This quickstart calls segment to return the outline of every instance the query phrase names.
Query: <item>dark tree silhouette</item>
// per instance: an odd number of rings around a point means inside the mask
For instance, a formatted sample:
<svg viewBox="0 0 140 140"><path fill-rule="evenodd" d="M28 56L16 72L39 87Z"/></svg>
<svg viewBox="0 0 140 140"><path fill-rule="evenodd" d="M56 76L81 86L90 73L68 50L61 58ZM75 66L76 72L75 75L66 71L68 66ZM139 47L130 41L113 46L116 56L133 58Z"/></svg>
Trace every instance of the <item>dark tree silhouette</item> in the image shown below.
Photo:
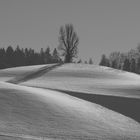
<svg viewBox="0 0 140 140"><path fill-rule="evenodd" d="M89 62L89 64L93 64L93 61L90 57Z"/></svg>
<svg viewBox="0 0 140 140"><path fill-rule="evenodd" d="M6 52L4 48L1 48L0 51L0 70L2 68L6 68L7 66L6 62L5 64L6 60Z"/></svg>
<svg viewBox="0 0 140 140"><path fill-rule="evenodd" d="M24 51L22 48L21 50L19 46L17 46L14 52L13 59L14 59L13 66L16 66L25 65L25 59L24 54L25 56Z"/></svg>
<svg viewBox="0 0 140 140"><path fill-rule="evenodd" d="M130 62L130 71L132 72L136 72L136 66L135 59L133 57Z"/></svg>
<svg viewBox="0 0 140 140"><path fill-rule="evenodd" d="M127 57L124 61L123 70L128 71L130 71L130 63L128 58Z"/></svg>
<svg viewBox="0 0 140 140"><path fill-rule="evenodd" d="M48 46L45 52L45 63L52 63L52 58L50 50L50 47Z"/></svg>
<svg viewBox="0 0 140 140"><path fill-rule="evenodd" d="M12 47L13 46L8 46L6 50L6 59L5 57L6 63L9 67L13 65L13 57L14 51Z"/></svg>
<svg viewBox="0 0 140 140"><path fill-rule="evenodd" d="M113 52L109 55L109 59L110 67L118 69L119 67L120 55L121 55L120 52Z"/></svg>
<svg viewBox="0 0 140 140"><path fill-rule="evenodd" d="M29 48L30 49L26 48L24 49L19 47L18 45L15 50L11 47L13 46L9 46L9 47L6 48L8 49L0 48L0 69L13 67L20 66L37 65L41 64L58 63L62 62L56 49L54 49L52 54L51 55L51 51L49 47L47 48L45 52L44 51L42 47L40 51L40 53L34 51L36 50Z"/></svg>
<svg viewBox="0 0 140 140"><path fill-rule="evenodd" d="M108 58L104 55L103 54L100 62L100 65L107 66L117 69L119 69L131 72L140 74L140 43L136 49L131 49L130 51L123 53L118 52L114 52L110 53L109 57ZM107 59L109 63L106 63L106 61Z"/></svg>
<svg viewBox="0 0 140 140"><path fill-rule="evenodd" d="M44 64L45 63L44 59L45 55L45 53L43 49L44 48L41 48L40 53L40 64Z"/></svg>
<svg viewBox="0 0 140 140"><path fill-rule="evenodd" d="M66 24L65 26L61 26L60 28L59 37L59 44L58 48L61 52L62 50L62 54L64 57L64 62L66 63L68 63L72 62L74 57L77 57L78 49L77 47L79 43L79 37L77 35L76 30L75 32L74 28L72 24Z"/></svg>
<svg viewBox="0 0 140 140"><path fill-rule="evenodd" d="M136 69L136 73L140 74L140 56L137 61Z"/></svg>
<svg viewBox="0 0 140 140"><path fill-rule="evenodd" d="M103 54L100 62L99 65L104 66L109 66L109 61L105 54Z"/></svg>
<svg viewBox="0 0 140 140"><path fill-rule="evenodd" d="M52 55L52 59L53 63L60 63L61 61L60 56L59 58L59 54L56 48L54 48Z"/></svg>

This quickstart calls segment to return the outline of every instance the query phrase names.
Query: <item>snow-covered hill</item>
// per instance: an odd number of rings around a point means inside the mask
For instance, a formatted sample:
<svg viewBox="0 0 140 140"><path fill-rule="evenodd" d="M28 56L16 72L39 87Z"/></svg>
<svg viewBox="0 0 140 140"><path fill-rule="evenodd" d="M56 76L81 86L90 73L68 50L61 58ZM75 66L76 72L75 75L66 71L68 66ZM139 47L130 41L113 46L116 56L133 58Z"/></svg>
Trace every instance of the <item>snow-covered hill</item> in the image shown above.
<svg viewBox="0 0 140 140"><path fill-rule="evenodd" d="M39 77L34 79L28 79L28 81L21 83L23 85L39 87L55 89L71 91L78 92L94 94L120 96L136 98L140 98L140 76L136 74L122 71L113 69L107 67L103 67L94 65L76 64L65 64L51 71L50 71Z"/></svg>
<svg viewBox="0 0 140 140"><path fill-rule="evenodd" d="M140 124L132 119L104 107L69 95L64 93L47 89L47 88L81 92L86 94L89 93L96 94L113 95L118 96L118 89L119 91L119 96L127 96L135 98L139 98L139 93L135 91L138 89L140 78L138 75L126 72L119 71L104 67L94 66L79 64L67 64L59 67L55 67L52 70L52 65L44 66L36 66L22 67L3 70L0 71L0 139L13 140L17 139L19 140L36 139L40 140L44 138L45 139L49 139L88 140L119 140L123 139L132 140L140 140ZM6 82L7 79L10 82L14 82L16 84ZM132 92L127 93L126 90Z"/></svg>
<svg viewBox="0 0 140 140"><path fill-rule="evenodd" d="M140 125L136 122L131 119L124 116L120 114L107 109L99 105L82 100L68 95L63 93L48 90L22 86L1 82L0 83L0 130L3 134L7 135L7 133L14 134L27 135L39 137L53 138L64 139L74 139L72 140L80 139L78 140L85 139L89 139L110 140L114 139L118 140L123 139L140 139Z"/></svg>
<svg viewBox="0 0 140 140"><path fill-rule="evenodd" d="M35 65L31 66L27 66L17 67L4 69L0 70L0 81L7 81L15 77L20 77L21 75L25 75L31 72L37 71L39 69L45 66L46 65Z"/></svg>

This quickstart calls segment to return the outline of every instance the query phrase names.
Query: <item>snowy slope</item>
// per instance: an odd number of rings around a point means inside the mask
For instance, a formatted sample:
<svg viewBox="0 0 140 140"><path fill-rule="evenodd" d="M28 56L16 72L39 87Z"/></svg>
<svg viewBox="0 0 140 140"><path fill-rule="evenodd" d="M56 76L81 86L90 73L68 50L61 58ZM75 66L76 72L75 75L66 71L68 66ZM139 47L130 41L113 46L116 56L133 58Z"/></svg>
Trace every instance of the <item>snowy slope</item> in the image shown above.
<svg viewBox="0 0 140 140"><path fill-rule="evenodd" d="M0 83L0 134L11 135L11 134L16 136L18 134L22 136L33 136L33 138L38 137L36 138L43 137L47 138L68 139L79 140L83 139L100 140L113 140L111 139L118 140L123 139L140 140L140 125L136 122L131 119L124 116L120 114L107 109L99 105L88 102L62 93L48 90L44 89L35 88L22 86L1 82Z"/></svg>
<svg viewBox="0 0 140 140"><path fill-rule="evenodd" d="M136 74L112 69L110 68L93 65L77 64L65 64L53 70L48 72L41 76L35 79L30 79L29 78L27 82L20 83L23 85L39 87L55 89L71 91L86 93L94 94L120 96L138 98L140 98L140 92L139 94L140 86L140 76Z"/></svg>
<svg viewBox="0 0 140 140"><path fill-rule="evenodd" d="M85 139L92 140L118 140L122 139L133 140L140 140L140 124L133 120L125 116L101 106L60 92L49 90L47 88L81 92L81 93L102 94L107 95L131 97L135 98L139 98L140 76L135 74L130 73L116 70L110 68L91 65L75 64L66 64L58 67L54 67L53 65L32 66L15 68L0 70L0 80L3 82L0 82L0 139L13 140L17 139L20 140L34 139L41 140L43 138L48 140L48 138L52 139L85 140ZM6 80L7 80L16 84L7 83Z"/></svg>
<svg viewBox="0 0 140 140"><path fill-rule="evenodd" d="M3 69L0 70L0 81L7 81L15 77L18 77L25 74L36 71L46 65L34 65L32 66L25 66L27 67L24 66L11 68Z"/></svg>

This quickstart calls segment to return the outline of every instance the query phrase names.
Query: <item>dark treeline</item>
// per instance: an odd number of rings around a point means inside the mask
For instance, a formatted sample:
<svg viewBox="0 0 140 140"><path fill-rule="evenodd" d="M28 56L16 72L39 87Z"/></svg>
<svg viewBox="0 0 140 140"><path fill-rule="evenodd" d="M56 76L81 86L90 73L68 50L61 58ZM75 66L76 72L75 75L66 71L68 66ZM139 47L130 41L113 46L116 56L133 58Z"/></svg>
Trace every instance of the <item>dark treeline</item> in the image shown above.
<svg viewBox="0 0 140 140"><path fill-rule="evenodd" d="M6 48L0 48L0 69L13 67L20 66L37 65L42 64L57 63L61 62L61 60L59 56L58 52L56 48L52 51L52 54L50 49L48 46L44 52L43 48L41 48L40 52L35 52L35 50L30 48L29 49L27 48L24 49L19 47L18 45L15 50L14 48L13 50L12 46L10 46L5 49Z"/></svg>
<svg viewBox="0 0 140 140"><path fill-rule="evenodd" d="M110 57L106 57L105 53L104 55L103 53L100 63L100 65L105 66L111 67L117 69L125 70L126 71L133 72L139 74L140 74L140 44L136 49L132 49L126 53L114 52L113 52L108 56Z"/></svg>

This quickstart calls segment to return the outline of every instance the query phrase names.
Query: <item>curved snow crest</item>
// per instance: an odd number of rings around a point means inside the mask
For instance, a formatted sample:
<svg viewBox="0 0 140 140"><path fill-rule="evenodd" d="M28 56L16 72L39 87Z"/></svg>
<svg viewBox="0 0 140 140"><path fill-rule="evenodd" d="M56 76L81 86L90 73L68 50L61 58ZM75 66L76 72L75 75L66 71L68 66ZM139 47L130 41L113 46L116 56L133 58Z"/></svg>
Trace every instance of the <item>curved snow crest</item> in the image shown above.
<svg viewBox="0 0 140 140"><path fill-rule="evenodd" d="M60 63L56 64L53 64L47 65L33 72L32 72L25 74L21 75L23 76L17 77L16 77L6 82L17 84L18 84L22 82L25 82L29 80L37 78L54 69L57 67L63 65Z"/></svg>
<svg viewBox="0 0 140 140"><path fill-rule="evenodd" d="M6 99L0 103L0 107L2 111L3 106L7 112L4 111L3 114L11 111L11 114L7 115L12 117L7 117L2 118L2 115L0 111L0 122L5 118L7 118L6 123L6 130L13 131L21 132L29 134L40 135L52 137L62 138L62 137L70 139L91 139L95 138L102 140L120 139L123 138L140 139L140 134L139 132L140 128L140 124L131 119L120 114L105 108L99 105L82 100L60 92L52 91L44 89L35 88L22 86L1 82L0 83L0 97ZM1 124L0 126L0 130L4 130ZM10 105L10 102L14 103Z"/></svg>
<svg viewBox="0 0 140 140"><path fill-rule="evenodd" d="M47 66L45 65L35 65L31 66L27 66L15 67L11 68L3 69L0 70L0 81L7 81L12 79L13 78L18 77L25 74L36 71L41 68Z"/></svg>
<svg viewBox="0 0 140 140"><path fill-rule="evenodd" d="M70 91L87 93L94 94L106 95L119 96L134 98L140 98L140 92L139 94L140 86L140 76L136 74L128 72L121 71L106 67L93 65L83 64L65 64L60 67L58 67L54 69L35 79L27 79L29 80L20 84L23 85L38 87L47 88Z"/></svg>
<svg viewBox="0 0 140 140"><path fill-rule="evenodd" d="M81 71L86 73L99 74L108 74L109 77L109 74L115 78L115 76L123 76L123 78L131 78L136 80L139 79L140 81L140 75L133 73L121 70L115 69L109 67L96 65L82 64L75 64L71 63L69 64L65 64L61 67L56 70L61 71L71 71L76 72L80 71L79 72ZM103 76L102 78L104 78Z"/></svg>

